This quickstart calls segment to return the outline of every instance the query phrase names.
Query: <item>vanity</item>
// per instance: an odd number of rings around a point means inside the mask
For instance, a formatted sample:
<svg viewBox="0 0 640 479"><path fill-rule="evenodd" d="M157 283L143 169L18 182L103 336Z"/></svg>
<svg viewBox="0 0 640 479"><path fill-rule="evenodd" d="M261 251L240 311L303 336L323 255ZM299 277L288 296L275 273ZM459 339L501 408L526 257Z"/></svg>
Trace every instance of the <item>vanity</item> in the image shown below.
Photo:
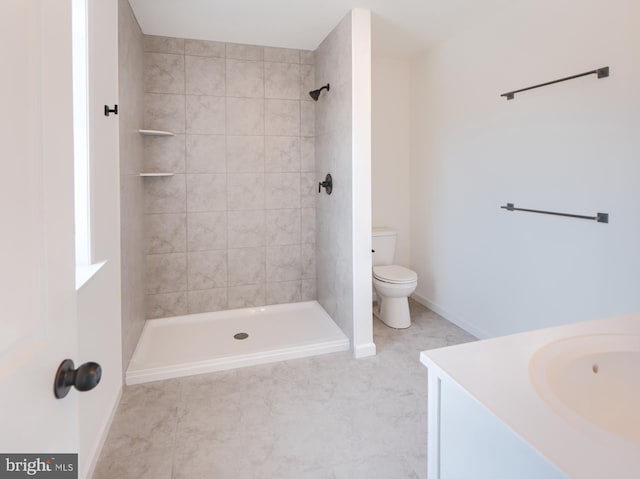
<svg viewBox="0 0 640 479"><path fill-rule="evenodd" d="M428 479L640 479L640 313L550 328L422 352L419 359L428 369Z"/></svg>

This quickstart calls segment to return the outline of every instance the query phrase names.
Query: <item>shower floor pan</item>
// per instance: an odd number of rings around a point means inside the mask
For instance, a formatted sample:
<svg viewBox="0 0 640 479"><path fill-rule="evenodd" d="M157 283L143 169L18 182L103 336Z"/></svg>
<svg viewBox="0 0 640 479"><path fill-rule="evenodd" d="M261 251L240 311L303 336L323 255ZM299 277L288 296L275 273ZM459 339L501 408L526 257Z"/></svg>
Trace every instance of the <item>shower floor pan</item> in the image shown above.
<svg viewBox="0 0 640 479"><path fill-rule="evenodd" d="M129 385L223 370L348 350L349 340L317 301L204 313L150 320L146 322L126 373L126 383ZM233 336L243 337L242 332L248 336L244 339L237 339Z"/></svg>

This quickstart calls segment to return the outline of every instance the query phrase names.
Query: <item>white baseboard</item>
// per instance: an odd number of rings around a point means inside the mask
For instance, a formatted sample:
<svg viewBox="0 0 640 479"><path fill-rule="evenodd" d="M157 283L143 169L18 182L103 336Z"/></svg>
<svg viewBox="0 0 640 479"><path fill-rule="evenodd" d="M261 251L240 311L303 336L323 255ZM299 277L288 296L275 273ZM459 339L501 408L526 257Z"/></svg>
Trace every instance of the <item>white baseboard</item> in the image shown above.
<svg viewBox="0 0 640 479"><path fill-rule="evenodd" d="M376 347L375 343L371 342L372 343L368 343L360 345L354 345L354 357L358 359L372 356L376 355Z"/></svg>
<svg viewBox="0 0 640 479"><path fill-rule="evenodd" d="M455 316L442 307L420 294L414 292L411 296L414 300L433 311L452 323L479 339L487 339L497 336L487 332L487 331L481 329L467 321Z"/></svg>
<svg viewBox="0 0 640 479"><path fill-rule="evenodd" d="M107 438L119 404L122 396L123 388L121 385L104 428L101 434L100 439L93 452L92 457L85 475L81 476L87 479L92 478L103 448Z"/></svg>

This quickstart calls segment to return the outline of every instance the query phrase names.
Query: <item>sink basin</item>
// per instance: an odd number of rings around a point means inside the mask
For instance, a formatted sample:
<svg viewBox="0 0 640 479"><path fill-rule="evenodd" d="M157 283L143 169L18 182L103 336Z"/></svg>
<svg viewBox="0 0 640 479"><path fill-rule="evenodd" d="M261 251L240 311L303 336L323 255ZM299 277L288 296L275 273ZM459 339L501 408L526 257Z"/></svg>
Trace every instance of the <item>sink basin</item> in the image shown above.
<svg viewBox="0 0 640 479"><path fill-rule="evenodd" d="M602 334L576 336L552 342L538 350L532 358L529 367L530 379L537 393L554 411L572 423L584 426L584 422L629 441L640 443L640 335Z"/></svg>

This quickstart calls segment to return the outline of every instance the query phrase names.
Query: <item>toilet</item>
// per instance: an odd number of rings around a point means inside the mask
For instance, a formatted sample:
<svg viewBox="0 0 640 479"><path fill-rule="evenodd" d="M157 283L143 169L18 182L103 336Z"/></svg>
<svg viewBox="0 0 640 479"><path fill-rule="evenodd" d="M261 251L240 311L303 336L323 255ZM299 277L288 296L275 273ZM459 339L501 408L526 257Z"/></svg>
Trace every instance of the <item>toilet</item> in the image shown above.
<svg viewBox="0 0 640 479"><path fill-rule="evenodd" d="M408 302L408 296L414 292L417 286L417 273L407 268L393 264L397 232L391 228L379 227L372 229L373 269L373 284L377 299L377 303L374 307L374 315L389 327L400 329L408 328L411 324Z"/></svg>

